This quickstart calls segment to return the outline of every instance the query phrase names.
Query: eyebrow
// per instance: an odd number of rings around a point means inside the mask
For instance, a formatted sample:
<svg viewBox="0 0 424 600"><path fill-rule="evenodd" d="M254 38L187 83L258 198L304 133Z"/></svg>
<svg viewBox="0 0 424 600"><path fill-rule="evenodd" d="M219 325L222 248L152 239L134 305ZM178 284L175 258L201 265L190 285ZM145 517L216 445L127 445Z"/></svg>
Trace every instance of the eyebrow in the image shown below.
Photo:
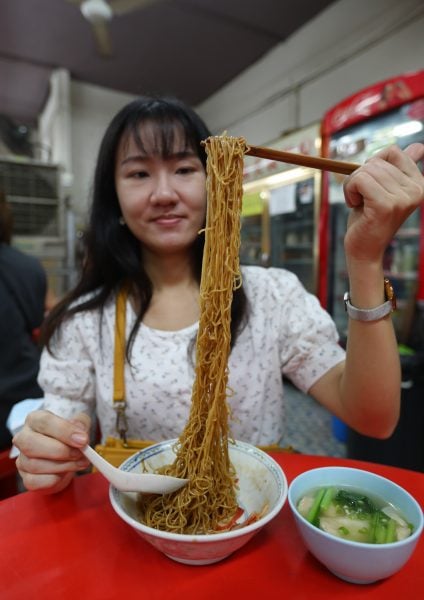
<svg viewBox="0 0 424 600"><path fill-rule="evenodd" d="M197 155L193 151L189 150L185 150L183 151L175 152L166 156L162 157L163 160L168 161L181 159L195 157L193 158L197 158ZM119 164L124 165L131 162L144 161L148 160L152 158L152 154L140 154L135 155L131 155L123 159Z"/></svg>

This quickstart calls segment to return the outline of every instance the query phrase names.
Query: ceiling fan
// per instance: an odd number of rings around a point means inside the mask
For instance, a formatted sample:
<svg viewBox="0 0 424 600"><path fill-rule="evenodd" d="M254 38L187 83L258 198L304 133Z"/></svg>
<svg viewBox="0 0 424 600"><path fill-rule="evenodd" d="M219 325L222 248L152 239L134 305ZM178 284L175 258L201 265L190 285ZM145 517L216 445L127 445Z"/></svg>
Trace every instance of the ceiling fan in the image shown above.
<svg viewBox="0 0 424 600"><path fill-rule="evenodd" d="M115 15L122 15L141 8L151 4L163 1L164 0L68 0L70 3L78 5L83 16L90 24L93 32L98 50L101 56L106 57L112 56L112 45L109 27L110 22Z"/></svg>

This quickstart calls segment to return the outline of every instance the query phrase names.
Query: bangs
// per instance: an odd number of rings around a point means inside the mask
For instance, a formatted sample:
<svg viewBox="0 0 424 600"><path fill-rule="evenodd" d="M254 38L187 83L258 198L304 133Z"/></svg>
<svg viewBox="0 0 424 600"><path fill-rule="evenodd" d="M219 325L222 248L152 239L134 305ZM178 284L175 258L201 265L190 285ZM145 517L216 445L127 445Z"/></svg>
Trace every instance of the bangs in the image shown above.
<svg viewBox="0 0 424 600"><path fill-rule="evenodd" d="M200 117L189 107L175 98L151 97L140 97L129 104L115 117L114 132L119 137L114 139L123 144L134 143L142 154L158 156L165 159L176 153L186 152L193 153L200 159L204 167L206 167L206 152L202 142L210 136L210 132Z"/></svg>
<svg viewBox="0 0 424 600"><path fill-rule="evenodd" d="M125 144L132 140L143 155L150 156L157 156L163 159L167 159L178 153L193 153L199 156L197 140L190 133L179 120L168 119L150 118L132 122L129 124L124 134Z"/></svg>

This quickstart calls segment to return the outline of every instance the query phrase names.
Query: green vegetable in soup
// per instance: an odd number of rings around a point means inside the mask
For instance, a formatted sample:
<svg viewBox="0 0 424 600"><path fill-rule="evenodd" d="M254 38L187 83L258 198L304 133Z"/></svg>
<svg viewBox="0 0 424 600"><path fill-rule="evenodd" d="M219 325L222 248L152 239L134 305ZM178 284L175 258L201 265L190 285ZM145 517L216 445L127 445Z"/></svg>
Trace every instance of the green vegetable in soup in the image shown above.
<svg viewBox="0 0 424 600"><path fill-rule="evenodd" d="M334 503L345 511L356 515L360 518L363 516L367 516L375 513L377 509L371 500L363 494L341 489L337 493L334 498Z"/></svg>
<svg viewBox="0 0 424 600"><path fill-rule="evenodd" d="M380 544L394 542L408 537L414 528L407 522L394 507L377 499L373 500L362 492L349 489L340 489L333 487L324 487L313 491L302 498L298 504L298 511L312 524L335 536L355 541Z"/></svg>

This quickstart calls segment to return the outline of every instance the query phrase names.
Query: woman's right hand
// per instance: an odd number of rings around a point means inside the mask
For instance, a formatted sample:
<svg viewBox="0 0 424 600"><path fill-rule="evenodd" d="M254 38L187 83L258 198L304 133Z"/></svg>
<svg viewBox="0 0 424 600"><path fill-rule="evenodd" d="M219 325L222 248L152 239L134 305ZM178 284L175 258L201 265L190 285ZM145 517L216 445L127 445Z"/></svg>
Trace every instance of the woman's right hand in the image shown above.
<svg viewBox="0 0 424 600"><path fill-rule="evenodd" d="M71 420L66 420L46 410L39 410L29 414L22 429L14 436L13 443L18 449L20 453L16 461L17 468L26 489L48 493L54 493L63 490L70 482L76 472L86 469L90 463L79 450L89 443L90 418L86 413L81 413Z"/></svg>

